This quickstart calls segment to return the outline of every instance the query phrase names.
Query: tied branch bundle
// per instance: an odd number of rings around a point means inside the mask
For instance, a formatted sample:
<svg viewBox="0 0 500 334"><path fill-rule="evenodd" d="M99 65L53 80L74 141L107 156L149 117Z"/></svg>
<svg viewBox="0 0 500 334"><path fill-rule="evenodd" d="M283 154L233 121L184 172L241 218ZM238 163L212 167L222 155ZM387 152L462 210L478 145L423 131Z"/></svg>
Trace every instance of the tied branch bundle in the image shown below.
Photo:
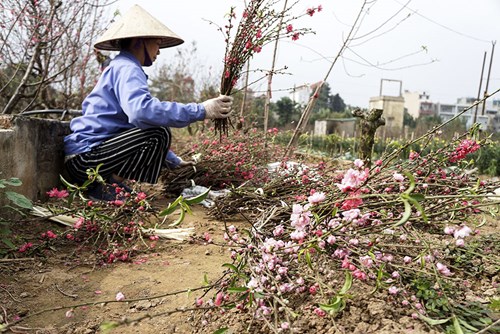
<svg viewBox="0 0 500 334"><path fill-rule="evenodd" d="M243 12L241 19L236 28L236 33L232 36L234 29L234 22L237 17L235 7L231 7L228 17L228 23L223 27L218 29L223 33L226 45L224 61L224 67L220 87L221 94L226 95L230 95L234 93L234 89L238 81L242 74L243 67L255 53L260 53L265 44L278 40L276 39L289 37L294 41L298 39L300 35L310 32L308 28L295 29L290 22L304 15L310 15L317 10L320 11L321 7L308 9L307 12L297 16L291 15L291 9L299 2L297 1L279 11L274 8L282 1L276 0L253 0L248 3ZM230 122L228 119L218 119L214 121L216 133L227 135Z"/></svg>

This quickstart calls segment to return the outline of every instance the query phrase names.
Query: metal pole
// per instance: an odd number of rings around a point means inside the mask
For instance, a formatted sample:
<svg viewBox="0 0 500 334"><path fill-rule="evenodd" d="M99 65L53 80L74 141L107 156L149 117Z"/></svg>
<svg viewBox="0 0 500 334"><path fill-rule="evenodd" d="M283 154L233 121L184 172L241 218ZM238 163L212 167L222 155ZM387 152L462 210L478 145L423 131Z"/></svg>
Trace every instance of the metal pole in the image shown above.
<svg viewBox="0 0 500 334"><path fill-rule="evenodd" d="M482 68L481 73L479 87L478 91L477 100L478 101L480 100L480 96L481 92L482 84L483 77L486 59L487 53L486 51L484 52ZM476 105L472 124L475 124L477 120L477 115L478 105Z"/></svg>
<svg viewBox="0 0 500 334"><path fill-rule="evenodd" d="M483 101L482 114L483 116L485 111L486 100L488 89L492 65L494 52L496 41L492 41L492 50L490 60L488 73L487 77L485 90L484 95L485 100Z"/></svg>

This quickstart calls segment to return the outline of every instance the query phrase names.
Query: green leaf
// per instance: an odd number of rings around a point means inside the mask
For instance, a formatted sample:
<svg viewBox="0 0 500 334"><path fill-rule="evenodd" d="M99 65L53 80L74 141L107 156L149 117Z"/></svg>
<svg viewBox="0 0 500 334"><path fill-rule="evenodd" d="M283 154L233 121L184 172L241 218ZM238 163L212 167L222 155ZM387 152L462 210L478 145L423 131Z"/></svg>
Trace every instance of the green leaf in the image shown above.
<svg viewBox="0 0 500 334"><path fill-rule="evenodd" d="M78 189L78 186L75 185L71 183L65 179L64 178L64 177L60 175L60 179L64 186L68 189Z"/></svg>
<svg viewBox="0 0 500 334"><path fill-rule="evenodd" d="M246 287L231 287L227 289L227 292L230 293L238 293L247 292L249 289Z"/></svg>
<svg viewBox="0 0 500 334"><path fill-rule="evenodd" d="M10 200L16 205L22 208L28 209L32 209L33 205L31 201L23 195L15 192L10 191L6 191L5 193L8 199Z"/></svg>
<svg viewBox="0 0 500 334"><path fill-rule="evenodd" d="M466 328L475 332L480 331L478 330L480 329L476 328L468 323L466 321L459 318L458 319L459 323Z"/></svg>
<svg viewBox="0 0 500 334"><path fill-rule="evenodd" d="M178 219L168 226L173 227L177 226L184 220L185 216L185 210L183 209L179 211L181 212L180 213Z"/></svg>
<svg viewBox="0 0 500 334"><path fill-rule="evenodd" d="M403 200L405 210L403 215L399 222L398 222L393 226L395 227L400 226L407 222L410 219L411 215L411 206L408 200L402 198L402 202Z"/></svg>
<svg viewBox="0 0 500 334"><path fill-rule="evenodd" d="M18 178L9 178L11 179L4 180L3 179L1 183L2 183L6 185L15 186L20 186L22 185L22 181Z"/></svg>
<svg viewBox="0 0 500 334"><path fill-rule="evenodd" d="M455 334L464 334L464 333L460 324L457 317L455 315L452 317L453 321L453 325L455 332Z"/></svg>
<svg viewBox="0 0 500 334"><path fill-rule="evenodd" d="M226 328L221 328L213 332L212 334L223 334L228 333L228 328L224 327Z"/></svg>
<svg viewBox="0 0 500 334"><path fill-rule="evenodd" d="M343 286L339 293L341 295L345 295L350 289L352 285L352 275L350 271L346 271L345 274L345 281Z"/></svg>
<svg viewBox="0 0 500 334"><path fill-rule="evenodd" d="M305 252L305 256L306 262L311 270L312 268L313 270L313 266L310 253L309 250L306 250Z"/></svg>
<svg viewBox="0 0 500 334"><path fill-rule="evenodd" d="M222 266L222 267L226 267L230 269L236 273L238 273L238 270L236 266L232 264L228 263L224 263Z"/></svg>
<svg viewBox="0 0 500 334"><path fill-rule="evenodd" d="M177 208L180 202L182 201L183 197L182 195L181 195L173 202L168 205L168 207L159 213L159 216L165 216L170 214L174 212Z"/></svg>
<svg viewBox="0 0 500 334"><path fill-rule="evenodd" d="M103 333L107 333L113 329L118 327L120 325L116 322L110 321L105 321L100 325L100 329L102 332Z"/></svg>
<svg viewBox="0 0 500 334"><path fill-rule="evenodd" d="M414 194L409 194L408 197L413 200L419 202L425 200L425 195L418 193L412 193Z"/></svg>
<svg viewBox="0 0 500 334"><path fill-rule="evenodd" d="M319 304L319 307L323 310L331 314L335 314L340 312L341 311L342 311L345 306L345 302L343 298L339 296L335 296L329 304Z"/></svg>
<svg viewBox="0 0 500 334"><path fill-rule="evenodd" d="M419 313L418 312L418 317L426 322L430 325L433 326L443 324L449 321L450 319L451 318L441 319L433 319L425 316Z"/></svg>
<svg viewBox="0 0 500 334"><path fill-rule="evenodd" d="M332 210L331 215L333 217L335 217L338 211L338 207L334 207Z"/></svg>
<svg viewBox="0 0 500 334"><path fill-rule="evenodd" d="M198 204L207 198L207 197L209 193L210 189L207 189L206 191L199 195L198 196L187 199L184 199L184 202L189 205Z"/></svg>
<svg viewBox="0 0 500 334"><path fill-rule="evenodd" d="M408 188L404 193L409 194L414 190L416 185L415 180L413 175L407 171L403 171L403 174L409 179L410 183L409 187Z"/></svg>
<svg viewBox="0 0 500 334"><path fill-rule="evenodd" d="M4 238L2 238L1 241L10 248L13 249L15 249L16 248L14 244L8 239Z"/></svg>

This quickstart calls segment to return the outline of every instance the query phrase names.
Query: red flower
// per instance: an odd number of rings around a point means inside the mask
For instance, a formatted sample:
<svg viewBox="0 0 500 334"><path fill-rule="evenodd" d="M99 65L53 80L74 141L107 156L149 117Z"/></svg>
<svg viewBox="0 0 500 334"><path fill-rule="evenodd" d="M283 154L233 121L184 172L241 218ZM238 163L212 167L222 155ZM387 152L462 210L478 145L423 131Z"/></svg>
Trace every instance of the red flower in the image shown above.
<svg viewBox="0 0 500 334"><path fill-rule="evenodd" d="M299 39L299 33L294 33L292 37L292 41L295 41Z"/></svg>
<svg viewBox="0 0 500 334"><path fill-rule="evenodd" d="M323 8L322 9L322 5L319 5L317 8L318 12L321 12Z"/></svg>
<svg viewBox="0 0 500 334"><path fill-rule="evenodd" d="M306 9L308 10L306 11L309 16L313 16L315 13L315 9L313 8L308 8L310 9Z"/></svg>
<svg viewBox="0 0 500 334"><path fill-rule="evenodd" d="M286 27L287 34L288 33L289 33L293 31L293 27L292 24L288 24Z"/></svg>

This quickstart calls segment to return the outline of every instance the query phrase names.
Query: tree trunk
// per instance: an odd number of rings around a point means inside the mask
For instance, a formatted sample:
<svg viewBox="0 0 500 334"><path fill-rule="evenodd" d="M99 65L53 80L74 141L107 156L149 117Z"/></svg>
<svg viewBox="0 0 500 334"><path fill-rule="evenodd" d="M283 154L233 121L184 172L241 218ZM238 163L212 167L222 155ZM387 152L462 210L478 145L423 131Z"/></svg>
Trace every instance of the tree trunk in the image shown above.
<svg viewBox="0 0 500 334"><path fill-rule="evenodd" d="M358 150L359 158L364 161L366 167L371 167L371 157L374 144L374 140L376 131L378 127L385 125L385 119L382 117L383 111L382 109L373 109L369 111L362 111L361 109L357 109L353 111L353 116L360 118L360 129L359 146Z"/></svg>

